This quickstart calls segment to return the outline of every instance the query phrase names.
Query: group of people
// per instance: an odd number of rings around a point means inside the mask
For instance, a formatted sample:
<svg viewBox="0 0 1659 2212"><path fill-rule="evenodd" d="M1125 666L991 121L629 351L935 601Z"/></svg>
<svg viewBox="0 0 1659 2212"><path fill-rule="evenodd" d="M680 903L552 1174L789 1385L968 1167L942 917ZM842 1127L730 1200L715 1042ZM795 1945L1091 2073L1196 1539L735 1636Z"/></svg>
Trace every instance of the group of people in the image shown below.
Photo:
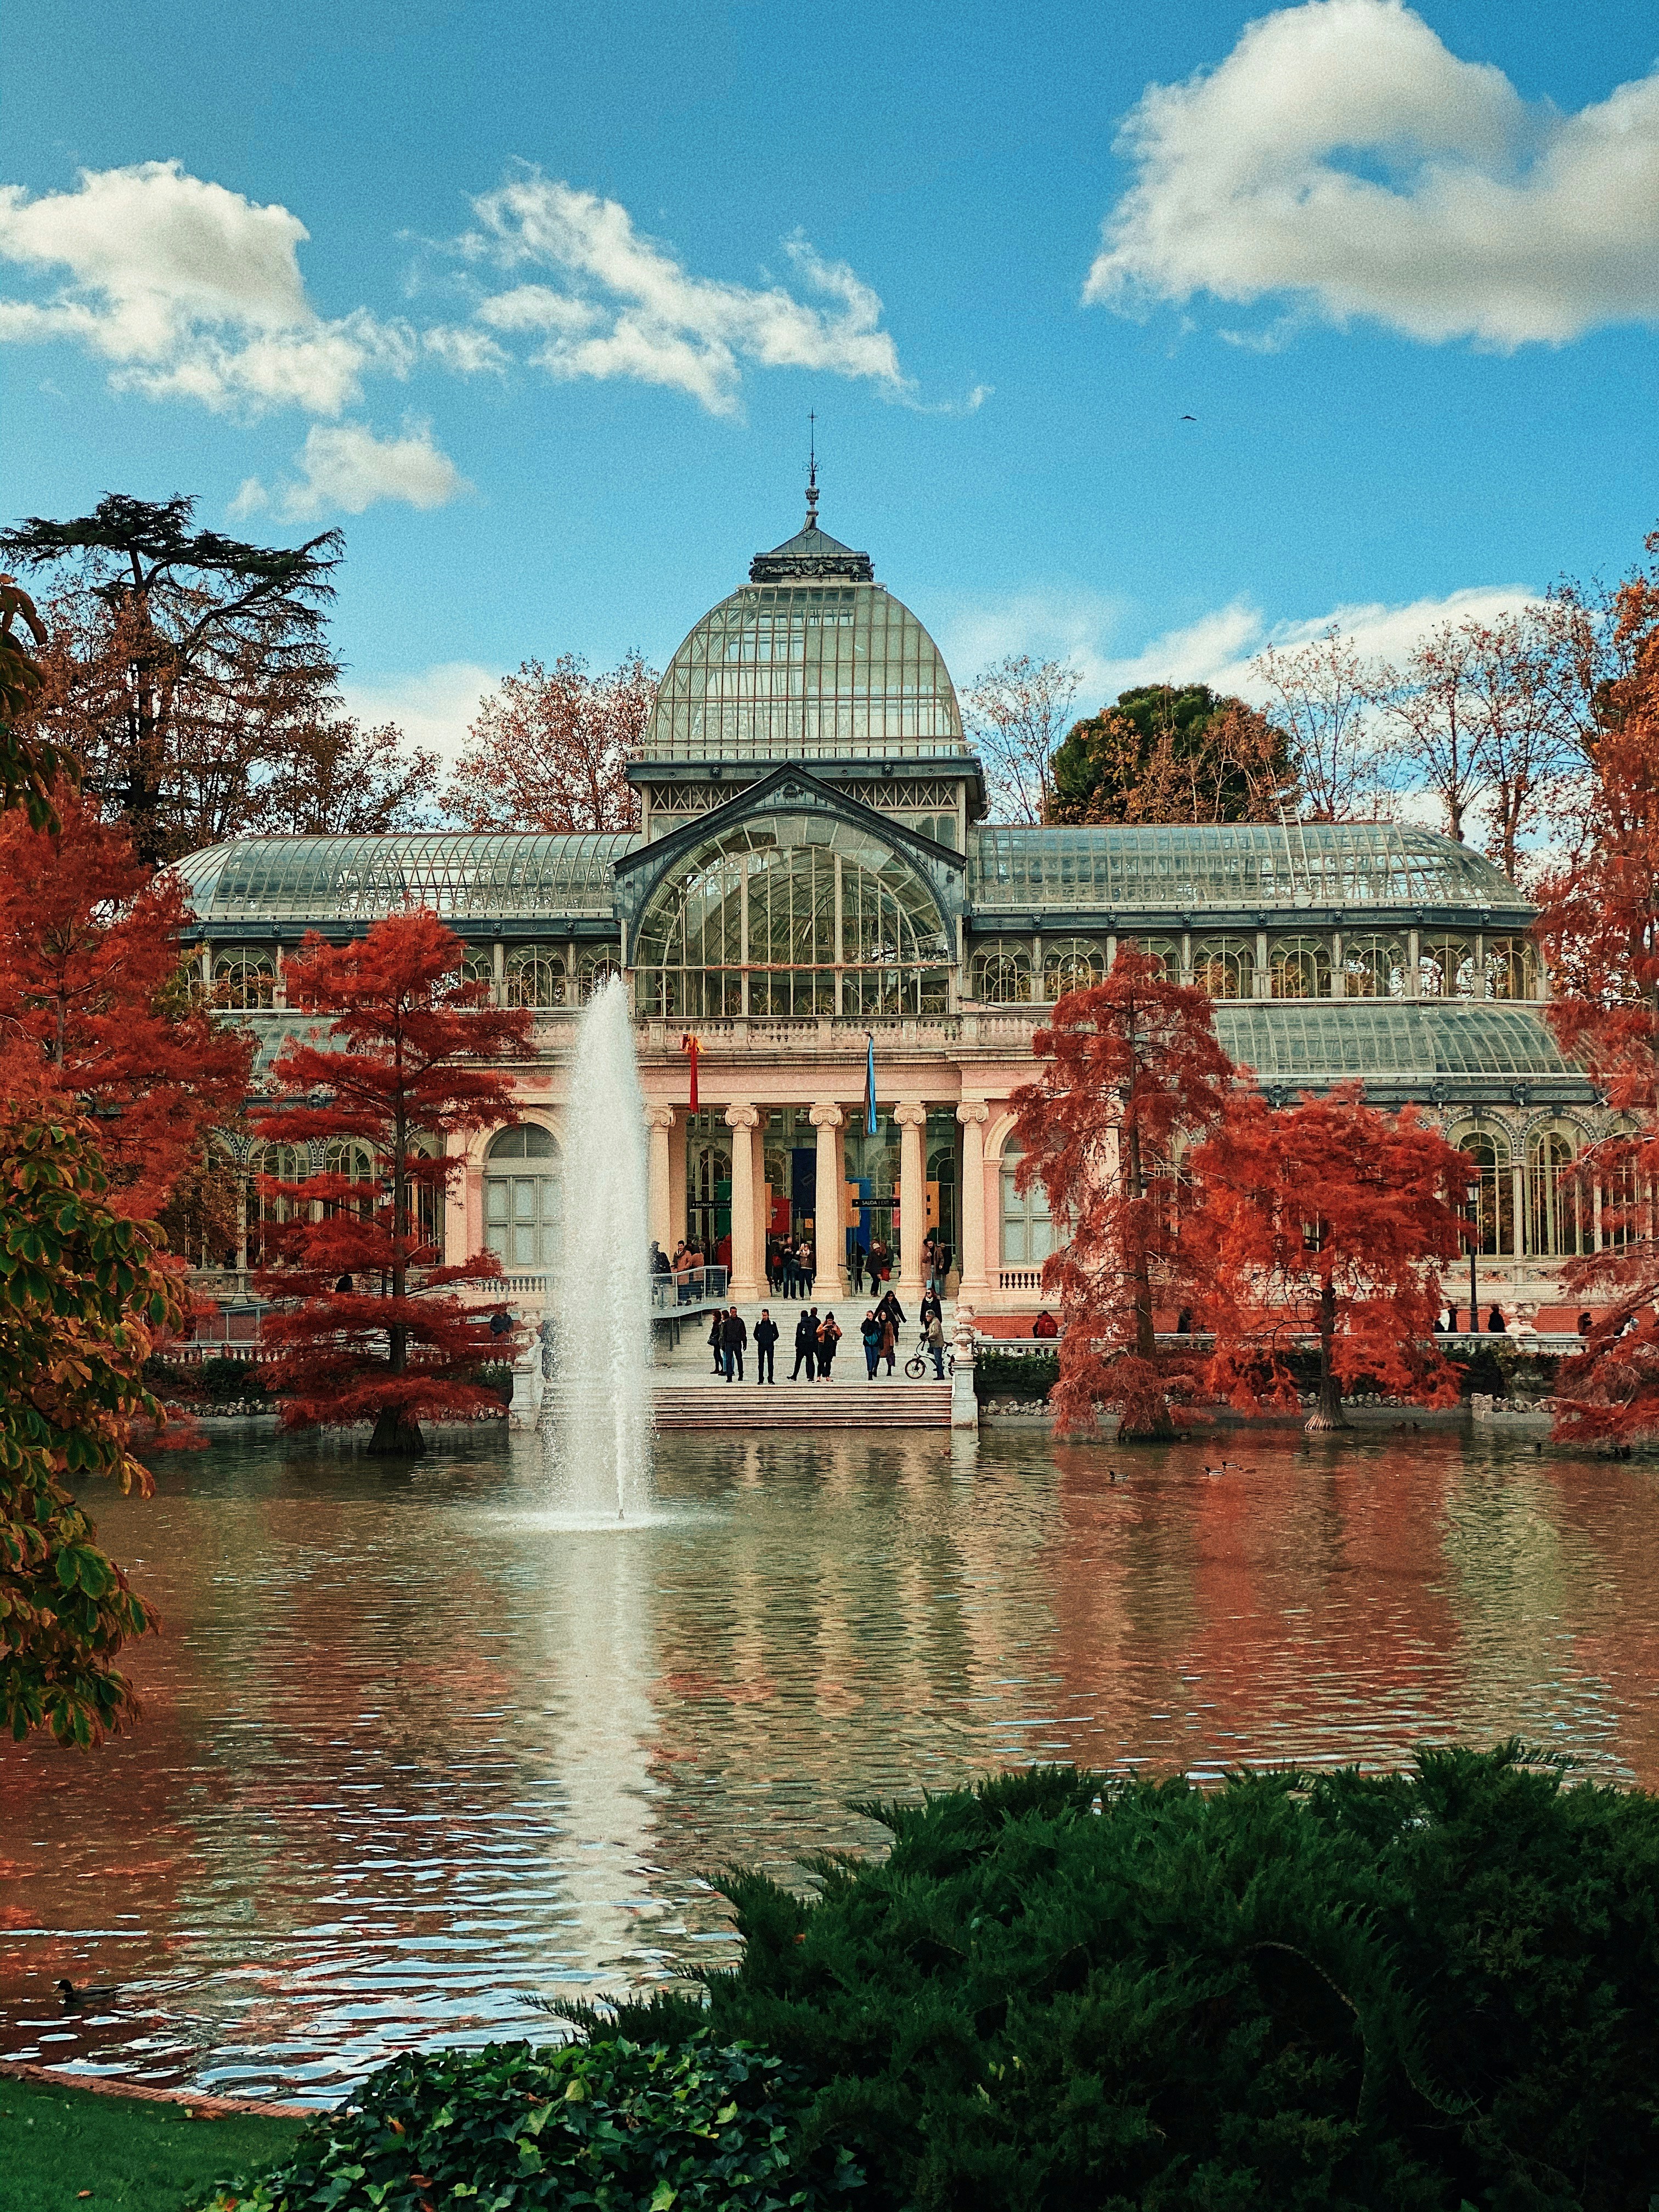
<svg viewBox="0 0 1659 2212"><path fill-rule="evenodd" d="M768 1284L772 1294L793 1299L809 1297L816 1277L816 1255L811 1239L804 1237L795 1243L784 1240L769 1240L767 1246L766 1264Z"/></svg>
<svg viewBox="0 0 1659 2212"><path fill-rule="evenodd" d="M816 1306L799 1316L794 1336L795 1363L791 1379L800 1379L804 1367L806 1380L831 1379L836 1347L843 1333L830 1310L821 1317ZM708 1342L714 1357L714 1372L728 1382L744 1380L744 1352L751 1335L736 1305L714 1313ZM756 1382L761 1384L775 1382L775 1349L781 1333L768 1308L763 1307L751 1336L756 1353Z"/></svg>
<svg viewBox="0 0 1659 2212"><path fill-rule="evenodd" d="M850 1283L855 1295L862 1294L866 1274L872 1293L890 1279L895 1255L886 1239L877 1235L866 1248L856 1236L851 1238L848 1261ZM923 1242L921 1272L927 1288L936 1296L942 1295L951 1257L951 1249L931 1230Z"/></svg>

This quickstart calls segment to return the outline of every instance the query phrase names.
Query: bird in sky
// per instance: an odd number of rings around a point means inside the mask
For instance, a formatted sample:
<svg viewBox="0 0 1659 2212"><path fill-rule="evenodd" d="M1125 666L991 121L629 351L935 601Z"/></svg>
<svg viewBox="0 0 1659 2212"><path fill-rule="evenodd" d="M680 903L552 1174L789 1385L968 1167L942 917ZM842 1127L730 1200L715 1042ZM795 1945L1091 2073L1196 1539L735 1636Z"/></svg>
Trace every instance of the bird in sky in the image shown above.
<svg viewBox="0 0 1659 2212"><path fill-rule="evenodd" d="M1179 419L1182 422L1196 422L1198 418L1190 414L1183 414Z"/></svg>

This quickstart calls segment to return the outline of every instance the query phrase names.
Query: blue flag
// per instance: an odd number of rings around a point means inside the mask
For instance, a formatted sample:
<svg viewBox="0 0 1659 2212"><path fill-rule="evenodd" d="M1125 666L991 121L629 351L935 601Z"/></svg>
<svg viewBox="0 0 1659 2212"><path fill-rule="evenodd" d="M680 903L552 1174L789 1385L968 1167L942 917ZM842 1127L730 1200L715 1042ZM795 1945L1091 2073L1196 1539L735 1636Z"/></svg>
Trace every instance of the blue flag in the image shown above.
<svg viewBox="0 0 1659 2212"><path fill-rule="evenodd" d="M867 1043L866 1080L866 1135L873 1137L878 1133L878 1121L873 1037L873 1034L866 1031Z"/></svg>

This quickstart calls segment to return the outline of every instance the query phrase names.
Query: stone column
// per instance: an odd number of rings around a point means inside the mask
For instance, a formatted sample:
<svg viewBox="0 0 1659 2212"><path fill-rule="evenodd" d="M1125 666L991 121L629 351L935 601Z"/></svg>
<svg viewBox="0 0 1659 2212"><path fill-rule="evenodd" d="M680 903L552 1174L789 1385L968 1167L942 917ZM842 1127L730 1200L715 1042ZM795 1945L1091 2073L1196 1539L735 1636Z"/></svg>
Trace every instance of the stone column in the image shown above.
<svg viewBox="0 0 1659 2212"><path fill-rule="evenodd" d="M845 1164L842 1136L843 1110L838 1103L817 1101L811 1109L810 1120L817 1133L816 1188L814 1244L817 1266L813 1297L819 1307L844 1302L847 1294L842 1215L844 1200Z"/></svg>
<svg viewBox="0 0 1659 2212"><path fill-rule="evenodd" d="M750 1135L753 1159L753 1187L756 1195L753 1264L757 1284L763 1289L766 1280L765 1256L769 1224L766 1204L766 1182L764 1150L767 1115L764 1109L757 1114L757 1125Z"/></svg>
<svg viewBox="0 0 1659 2212"><path fill-rule="evenodd" d="M958 1305L972 1308L989 1289L986 1237L984 1152L984 1127L988 1117L988 1105L981 1100L964 1100L957 1109L957 1119L963 1127L962 1238Z"/></svg>
<svg viewBox="0 0 1659 2212"><path fill-rule="evenodd" d="M648 1146L648 1231L671 1261L676 1241L672 1226L670 1169L671 1141L677 1118L674 1108L666 1105L647 1104L645 1112Z"/></svg>
<svg viewBox="0 0 1659 2212"><path fill-rule="evenodd" d="M729 1104L723 1117L731 1132L732 1188L731 1223L732 1271L727 1303L752 1304L758 1300L761 1288L755 1273L756 1200L752 1133L759 1125L759 1113L752 1104L739 1102Z"/></svg>
<svg viewBox="0 0 1659 2212"><path fill-rule="evenodd" d="M926 1104L916 1102L900 1102L893 1109L893 1120L901 1130L901 1243L898 1294L901 1303L910 1308L920 1303L922 1291L921 1247L927 1233L925 1152L924 1137L927 1115Z"/></svg>

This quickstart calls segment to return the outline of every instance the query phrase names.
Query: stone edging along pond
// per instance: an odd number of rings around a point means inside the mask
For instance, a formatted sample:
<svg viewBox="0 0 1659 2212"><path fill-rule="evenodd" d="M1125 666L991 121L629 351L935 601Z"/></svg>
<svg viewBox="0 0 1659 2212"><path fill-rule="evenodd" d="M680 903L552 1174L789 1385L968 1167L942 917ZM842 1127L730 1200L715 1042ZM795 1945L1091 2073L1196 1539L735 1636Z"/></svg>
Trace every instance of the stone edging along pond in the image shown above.
<svg viewBox="0 0 1659 2212"><path fill-rule="evenodd" d="M59 2087L126 2100L168 2104L180 2108L185 2117L208 2119L233 2116L310 2120L319 2117L319 2107L285 2102L225 2097L178 2089L165 2089L80 2073L76 2070L15 2061L0 2061L0 2075L46 2087Z"/></svg>

